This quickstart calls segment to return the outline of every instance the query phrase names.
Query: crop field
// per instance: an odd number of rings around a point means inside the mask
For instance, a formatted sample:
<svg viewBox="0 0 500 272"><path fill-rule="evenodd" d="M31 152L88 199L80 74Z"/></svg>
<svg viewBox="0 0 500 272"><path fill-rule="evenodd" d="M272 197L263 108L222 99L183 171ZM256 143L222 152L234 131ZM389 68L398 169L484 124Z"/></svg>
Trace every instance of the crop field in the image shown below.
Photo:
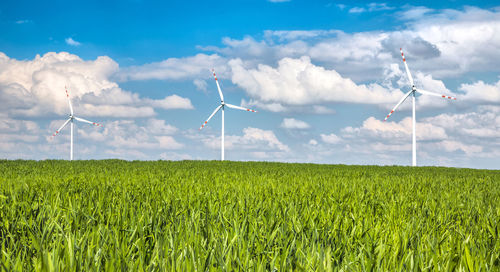
<svg viewBox="0 0 500 272"><path fill-rule="evenodd" d="M0 215L1 271L95 271L108 270L159 271L398 271L500 271L500 171L424 167L418 168L269 163L253 162L162 161L150 162L106 160L102 161L0 161Z"/></svg>

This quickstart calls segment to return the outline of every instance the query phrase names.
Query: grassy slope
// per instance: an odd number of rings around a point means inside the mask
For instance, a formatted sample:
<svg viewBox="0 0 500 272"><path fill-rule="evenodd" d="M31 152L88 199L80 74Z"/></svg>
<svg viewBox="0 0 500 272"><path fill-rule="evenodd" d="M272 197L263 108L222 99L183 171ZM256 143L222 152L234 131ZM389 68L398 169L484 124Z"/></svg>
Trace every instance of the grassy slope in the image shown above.
<svg viewBox="0 0 500 272"><path fill-rule="evenodd" d="M458 268L473 270L500 270L500 171L424 167L420 168L267 163L186 161L182 162L130 162L109 160L105 161L0 161L0 218L1 262L4 269L50 269L61 268L68 270L161 268L173 270L251 270L329 270L333 269L360 270L449 270Z"/></svg>

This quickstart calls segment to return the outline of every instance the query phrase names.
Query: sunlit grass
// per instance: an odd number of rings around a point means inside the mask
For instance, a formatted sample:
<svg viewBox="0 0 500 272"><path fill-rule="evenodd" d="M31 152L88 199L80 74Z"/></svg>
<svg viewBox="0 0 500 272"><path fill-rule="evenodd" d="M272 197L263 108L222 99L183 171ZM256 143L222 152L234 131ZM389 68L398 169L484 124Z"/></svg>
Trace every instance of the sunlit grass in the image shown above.
<svg viewBox="0 0 500 272"><path fill-rule="evenodd" d="M268 163L187 161L183 162L130 162L109 160L105 161L0 161L0 219L1 267L5 270L54 270L75 271L108 270L234 271L299 270L389 271L454 270L475 271L500 270L500 241L499 237L500 209L500 171L473 170L468 169L321 165Z"/></svg>

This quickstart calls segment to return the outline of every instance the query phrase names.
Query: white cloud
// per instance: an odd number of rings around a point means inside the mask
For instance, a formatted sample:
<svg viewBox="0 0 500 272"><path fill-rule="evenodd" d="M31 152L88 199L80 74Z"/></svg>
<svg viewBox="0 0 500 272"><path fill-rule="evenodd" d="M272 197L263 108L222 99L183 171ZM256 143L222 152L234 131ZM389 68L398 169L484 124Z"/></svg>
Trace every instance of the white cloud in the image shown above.
<svg viewBox="0 0 500 272"><path fill-rule="evenodd" d="M184 147L184 145L178 142L171 136L157 136L155 137L159 144L158 147L164 149L180 149Z"/></svg>
<svg viewBox="0 0 500 272"><path fill-rule="evenodd" d="M24 132L37 133L39 130L39 126L36 122L32 121L24 120L16 120L9 118L6 116L1 116L0 114L0 131L4 132L15 133Z"/></svg>
<svg viewBox="0 0 500 272"><path fill-rule="evenodd" d="M258 143L263 144L270 149L278 150L280 151L289 152L290 150L288 146L279 141L273 132L269 130L265 130L257 128L248 127L243 129L244 136L232 136L234 137L228 136L230 145L238 144L241 145L245 145L251 148L253 148L249 146L260 144Z"/></svg>
<svg viewBox="0 0 500 272"><path fill-rule="evenodd" d="M303 105L330 102L373 103L386 103L390 101L397 101L402 92L396 90L390 91L377 84L363 85L358 85L348 78L344 78L334 70L326 70L324 67L313 65L308 57L303 57L298 59L285 58L279 61L277 69L266 65L259 65L257 69L246 69L242 61L238 59L232 60L229 63L233 73L232 81L248 93L253 98L266 103L281 103L291 105Z"/></svg>
<svg viewBox="0 0 500 272"><path fill-rule="evenodd" d="M469 112L453 114L448 113L444 113L436 116L423 119L424 122L431 123L439 126L456 135L457 139L471 143L494 144L496 139L500 137L500 116L499 118L500 108L497 106L485 106L479 108L477 112ZM486 141L485 139L490 139Z"/></svg>
<svg viewBox="0 0 500 272"><path fill-rule="evenodd" d="M0 158L8 158L17 159L19 158L30 159L34 158L32 154L39 141L43 139L43 132L37 123L33 121L13 119L5 115L0 113ZM20 152L21 150L26 150L22 155Z"/></svg>
<svg viewBox="0 0 500 272"><path fill-rule="evenodd" d="M493 167L494 163L488 164L477 159L486 159L497 158L500 154L500 142L495 140L500 137L500 119L498 115L500 107L496 106L480 106L476 112L452 113L446 113L435 116L418 119L416 131L417 135L417 160L419 164L457 166ZM343 159L347 160L351 157L358 161L380 164L381 163L392 164L404 161L411 162L411 133L412 126L410 116L398 122L386 122L370 117L363 122L359 127L345 127L333 138L333 142L341 144L337 150L344 153ZM327 139L325 135L321 135L323 142Z"/></svg>
<svg viewBox="0 0 500 272"><path fill-rule="evenodd" d="M248 102L244 99L242 99L241 104L242 107L253 108L253 107L257 107L264 110L272 112L283 112L288 111L288 108L284 107L282 104L278 103L266 103L259 101L251 99Z"/></svg>
<svg viewBox="0 0 500 272"><path fill-rule="evenodd" d="M387 10L391 10L395 8L393 7L388 6L386 3L373 3L373 2L368 4L368 7L370 11L376 11Z"/></svg>
<svg viewBox="0 0 500 272"><path fill-rule="evenodd" d="M170 58L160 62L156 62L138 66L134 66L122 68L116 76L121 81L158 79L161 80L181 80L201 78L208 78L212 76L210 69L215 68L217 72L218 76L224 75L226 71L225 64L226 60L217 54L208 55L204 54L198 54L194 56L182 58Z"/></svg>
<svg viewBox="0 0 500 272"><path fill-rule="evenodd" d="M34 116L44 115L48 113L66 114L68 110L67 100L64 89L66 85L72 98L79 98L88 93L99 95L105 90L117 88L117 84L106 79L112 74L117 71L118 65L108 57L99 57L94 61L84 61L72 54L63 52L61 53L48 53L41 57L37 55L34 60L26 60L20 61L8 58L5 54L0 53L0 97L8 97L9 103L6 109L11 114Z"/></svg>
<svg viewBox="0 0 500 272"><path fill-rule="evenodd" d="M500 38L495 34L500 32L500 11L466 7L462 10L444 10L436 11L420 7L409 7L403 12L407 18L396 13L396 17L406 22L403 29L392 31L374 31L351 33L345 33L340 30L318 30L264 31L264 37L262 41L246 35L242 40L223 38L224 48L209 46L200 49L216 52L227 58L240 58L245 65L257 66L259 64L273 65L277 61L284 58L297 58L308 55L314 63L320 63L327 68L333 68L341 74L358 82L369 80L383 80L384 72L394 64L403 67L399 51L400 46L404 49L411 69L414 73L420 71L426 75L431 74L436 78L445 78L456 77L469 72L488 71L500 72L500 69L495 60L500 58ZM387 4L373 3L362 7L368 11L391 9Z"/></svg>
<svg viewBox="0 0 500 272"><path fill-rule="evenodd" d="M337 30L289 30L285 31L281 30L265 30L264 33L265 40L272 41L276 39L280 42L302 40L314 38L325 37L332 35L338 34L340 32ZM253 39L247 36L246 41L251 44ZM238 43L233 45L239 45Z"/></svg>
<svg viewBox="0 0 500 272"><path fill-rule="evenodd" d="M80 42L76 41L71 37L69 37L65 39L66 44L73 46L80 46L81 44Z"/></svg>
<svg viewBox="0 0 500 272"><path fill-rule="evenodd" d="M493 84L487 84L482 81L480 81L470 84L462 84L459 89L466 93L462 96L464 100L477 102L498 104L500 101L500 80Z"/></svg>
<svg viewBox="0 0 500 272"><path fill-rule="evenodd" d="M171 135L176 133L178 129L171 125L166 124L164 120L153 119L149 119L143 124L138 124L138 122L134 120L130 120L112 121L104 125L103 129L97 130L78 129L78 134L81 138L91 140L97 142L106 142L109 147L113 147L117 150L144 150L144 149L157 151L162 150L174 150L183 148L184 144L180 143Z"/></svg>
<svg viewBox="0 0 500 272"><path fill-rule="evenodd" d="M176 133L178 130L175 126L168 124L165 123L165 120L153 119L149 119L147 123L146 130L149 134L150 133L157 135L161 134L164 135L168 135Z"/></svg>
<svg viewBox="0 0 500 272"><path fill-rule="evenodd" d="M75 109L75 115L80 116L93 116L104 117L127 118L135 118L150 117L155 115L154 108L145 106L143 107L132 106L120 105L99 105L85 104L80 107Z"/></svg>
<svg viewBox="0 0 500 272"><path fill-rule="evenodd" d="M194 79L193 82L193 83L198 90L205 92L207 91L208 84L207 83L205 80L198 79Z"/></svg>
<svg viewBox="0 0 500 272"><path fill-rule="evenodd" d="M314 105L312 108L314 113L319 114L333 114L337 112L335 110L324 106L318 105Z"/></svg>
<svg viewBox="0 0 500 272"><path fill-rule="evenodd" d="M225 135L225 149L231 150L235 149L252 150L262 152L289 152L290 148L286 145L279 141L273 131L260 129L258 128L248 127L243 129L243 135ZM202 140L206 146L215 149L220 149L220 137L210 136L205 136Z"/></svg>
<svg viewBox="0 0 500 272"><path fill-rule="evenodd" d="M366 11L366 9L361 7L354 7L348 10L350 11L347 12L352 13L362 13Z"/></svg>
<svg viewBox="0 0 500 272"><path fill-rule="evenodd" d="M307 123L303 121L292 118L284 118L280 126L283 128L288 129L306 129L310 128L310 125Z"/></svg>
<svg viewBox="0 0 500 272"><path fill-rule="evenodd" d="M10 134L0 133L0 143L13 142L25 142L32 143L36 142L40 139L38 135L18 135Z"/></svg>
<svg viewBox="0 0 500 272"><path fill-rule="evenodd" d="M396 16L402 20L416 20L421 19L427 14L434 11L433 9L430 9L426 7L420 6L416 7L409 7L408 9L401 12L396 13Z"/></svg>
<svg viewBox="0 0 500 272"><path fill-rule="evenodd" d="M308 143L310 145L314 146L318 145L318 143L315 139L311 139Z"/></svg>
<svg viewBox="0 0 500 272"><path fill-rule="evenodd" d="M64 89L68 89L76 115L83 117L87 116L124 117L128 118L139 117L149 117L155 115L154 108L173 109L192 109L193 107L189 99L175 95L171 95L159 100L142 98L137 94L122 90L117 83L109 79L119 70L118 64L108 57L99 57L95 60L84 61L75 55L64 52L58 53L51 52L41 56L37 55L33 60L18 60L10 58L0 52L0 99L6 103L0 110L14 116L35 116L39 117L49 115L53 113L60 115L68 114L68 104Z"/></svg>
<svg viewBox="0 0 500 272"><path fill-rule="evenodd" d="M364 121L361 127L356 128L349 126L341 130L343 138L355 138L360 137L381 139L395 141L407 140L411 136L412 130L412 121L411 117L407 117L399 122L395 122L379 120L372 117L370 117ZM434 140L443 140L448 137L445 130L441 127L436 126L432 124L423 122L417 122L417 140L425 140L429 141Z"/></svg>
<svg viewBox="0 0 500 272"><path fill-rule="evenodd" d="M440 141L442 142L432 144L432 146L439 150L443 150L447 152L462 151L467 155L473 155L481 153L483 149L481 146L477 145L467 145L457 141L447 140L445 141Z"/></svg>
<svg viewBox="0 0 500 272"><path fill-rule="evenodd" d="M395 8L392 7L389 7L386 3L370 3L365 6L367 7L354 7L348 10L350 11L347 12L352 13L356 13L371 12L387 10L391 10Z"/></svg>
<svg viewBox="0 0 500 272"><path fill-rule="evenodd" d="M269 103L257 100L251 99L248 101L242 98L241 105L242 107L253 108L257 108L271 112L284 112L296 114L297 113L302 113L325 114L333 114L337 112L335 110L325 106L319 105L311 105L313 106L305 105L301 105L295 106L288 105L284 106L283 104L279 103L271 102Z"/></svg>
<svg viewBox="0 0 500 272"><path fill-rule="evenodd" d="M342 140L342 139L333 133L331 134L320 134L321 140L326 143L331 144L337 144L341 142Z"/></svg>
<svg viewBox="0 0 500 272"><path fill-rule="evenodd" d="M151 105L158 108L167 109L192 109L194 108L192 104L191 103L190 99L181 97L177 95L170 95L172 96L168 96L161 100L151 100Z"/></svg>

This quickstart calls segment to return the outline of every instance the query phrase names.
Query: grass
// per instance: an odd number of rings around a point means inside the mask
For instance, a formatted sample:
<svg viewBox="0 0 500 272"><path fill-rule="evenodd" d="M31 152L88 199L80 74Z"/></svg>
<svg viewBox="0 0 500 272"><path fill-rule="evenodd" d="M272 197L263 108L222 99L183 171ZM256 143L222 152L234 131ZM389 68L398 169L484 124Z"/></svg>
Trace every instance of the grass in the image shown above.
<svg viewBox="0 0 500 272"><path fill-rule="evenodd" d="M235 271L293 271L297 270L338 271L436 271L500 271L500 171L424 167L420 168L238 162L194 161L172 162L161 161L149 162L106 160L102 161L0 161L0 266L3 270L50 271L134 270L145 271Z"/></svg>

